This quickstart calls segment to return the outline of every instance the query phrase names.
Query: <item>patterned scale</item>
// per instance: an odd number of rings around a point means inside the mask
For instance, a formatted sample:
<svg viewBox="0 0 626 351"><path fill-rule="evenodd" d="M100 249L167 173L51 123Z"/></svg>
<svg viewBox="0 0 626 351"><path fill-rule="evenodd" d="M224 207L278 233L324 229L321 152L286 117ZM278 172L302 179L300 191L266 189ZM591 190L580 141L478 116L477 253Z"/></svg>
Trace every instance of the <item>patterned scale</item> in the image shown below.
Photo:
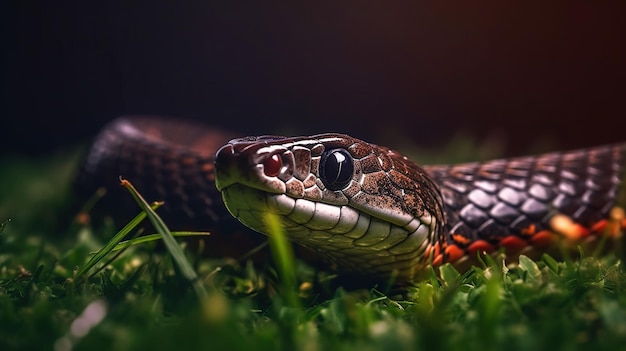
<svg viewBox="0 0 626 351"><path fill-rule="evenodd" d="M626 144L619 144L566 152L551 153L538 156L523 157L447 166L428 166L424 167L439 186L444 200L446 218L443 234L435 248L434 263L453 262L467 254L474 255L476 251L493 251L501 247L518 251L529 246L541 246L547 244L555 231L550 220L559 213L567 216L587 234L594 231L608 215L616 201L624 171Z"/></svg>

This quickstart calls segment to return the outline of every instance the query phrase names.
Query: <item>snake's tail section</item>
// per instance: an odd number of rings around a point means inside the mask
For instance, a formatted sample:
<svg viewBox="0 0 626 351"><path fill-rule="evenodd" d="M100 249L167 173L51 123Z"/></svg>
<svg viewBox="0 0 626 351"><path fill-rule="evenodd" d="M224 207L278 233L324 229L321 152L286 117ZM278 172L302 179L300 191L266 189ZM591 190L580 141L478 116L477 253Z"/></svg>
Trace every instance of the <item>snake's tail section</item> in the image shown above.
<svg viewBox="0 0 626 351"><path fill-rule="evenodd" d="M565 152L557 152L534 156L514 158L447 166L426 166L426 170L440 187L444 202L446 222L441 238L432 248L433 263L454 262L472 256L476 257L476 252L492 252L504 247L509 252L517 252L534 247L545 248L561 237L579 240L609 231L606 227L608 221L616 222L610 232L616 235L626 227L626 223L616 206L621 205L618 200L624 178L626 157L626 144L616 144Z"/></svg>
<svg viewBox="0 0 626 351"><path fill-rule="evenodd" d="M218 222L222 219L231 219L220 200L220 196L214 184L214 159L217 148L228 140L229 135L200 126L189 127L190 122L181 122L171 119L163 119L156 117L133 116L115 119L96 138L85 159L77 182L83 193L93 192L96 188L101 187L108 189L109 195L107 200L113 201L113 210L119 210L134 215L138 209L132 200L119 185L120 177L130 180L148 201L166 201L160 213L175 219L182 218L203 220L205 225Z"/></svg>

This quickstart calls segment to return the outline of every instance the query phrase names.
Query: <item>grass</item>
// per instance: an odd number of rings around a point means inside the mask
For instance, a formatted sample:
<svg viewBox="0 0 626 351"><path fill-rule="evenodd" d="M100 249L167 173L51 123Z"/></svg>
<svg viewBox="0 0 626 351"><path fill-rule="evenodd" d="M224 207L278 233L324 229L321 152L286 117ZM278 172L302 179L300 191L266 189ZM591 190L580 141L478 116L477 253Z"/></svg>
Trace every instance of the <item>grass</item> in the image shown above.
<svg viewBox="0 0 626 351"><path fill-rule="evenodd" d="M74 222L68 199L78 152L66 152L43 159L6 158L0 161L0 350L42 349L69 350L105 349L126 350L216 349L295 350L407 350L412 349L473 350L568 350L577 349L612 350L621 348L626 340L626 276L623 263L615 254L559 262L548 256L536 261L522 257L518 266L508 268L501 257L484 259L484 265L460 273L450 266L444 266L438 276L434 270L404 295L386 295L376 289L347 290L333 287L333 273L320 272L293 257L289 244L281 239L279 227L270 245L275 256L275 265L256 266L246 261L204 258L182 240L174 239L166 226L149 210L148 219L157 223L159 241L132 242L117 246L123 237L137 233L137 224L131 223L121 231L110 223L97 227ZM148 205L139 199L138 210Z"/></svg>

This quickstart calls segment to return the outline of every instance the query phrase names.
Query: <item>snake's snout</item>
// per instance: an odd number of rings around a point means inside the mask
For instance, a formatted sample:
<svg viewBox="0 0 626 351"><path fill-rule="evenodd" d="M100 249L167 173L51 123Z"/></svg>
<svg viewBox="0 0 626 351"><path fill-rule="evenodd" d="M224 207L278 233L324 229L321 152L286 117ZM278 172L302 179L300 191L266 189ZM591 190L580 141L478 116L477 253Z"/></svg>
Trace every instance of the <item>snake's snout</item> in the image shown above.
<svg viewBox="0 0 626 351"><path fill-rule="evenodd" d="M236 167L234 167L235 157L234 149L232 144L226 144L219 149L216 154L215 163L215 183L218 190L221 191L225 188L231 185L235 182L236 177L232 175L232 172L236 171Z"/></svg>
<svg viewBox="0 0 626 351"><path fill-rule="evenodd" d="M279 145L267 146L265 142L257 142L246 139L236 139L218 150L215 161L215 181L217 189L222 192L227 188L235 184L239 184L270 193L285 193L285 182L281 178L293 168L291 162L285 161L281 158L281 153L287 149Z"/></svg>

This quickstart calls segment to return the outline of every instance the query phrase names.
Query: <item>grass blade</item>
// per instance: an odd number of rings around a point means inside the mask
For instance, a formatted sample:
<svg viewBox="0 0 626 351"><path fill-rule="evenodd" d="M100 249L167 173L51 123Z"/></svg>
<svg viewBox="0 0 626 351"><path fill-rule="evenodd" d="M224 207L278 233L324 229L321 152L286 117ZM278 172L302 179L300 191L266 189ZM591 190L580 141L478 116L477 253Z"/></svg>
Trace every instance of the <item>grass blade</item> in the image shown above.
<svg viewBox="0 0 626 351"><path fill-rule="evenodd" d="M208 294L204 286L198 277L195 271L185 256L183 250L174 238L172 234L161 218L156 213L128 180L121 179L121 185L127 189L145 213L157 231L162 237L164 243L172 258L179 268L183 277L189 281L201 302L206 302L208 298Z"/></svg>
<svg viewBox="0 0 626 351"><path fill-rule="evenodd" d="M77 280L104 258L108 254L113 251L116 246L125 237L146 217L146 212L141 212L130 221L119 231L116 234L112 239L93 256L91 258L85 265L81 267L75 275L73 279ZM163 204L161 203L155 203L147 207L151 209L151 210L155 210Z"/></svg>
<svg viewBox="0 0 626 351"><path fill-rule="evenodd" d="M268 212L265 218L269 228L269 241L271 252L278 269L287 303L291 307L299 307L299 302L296 290L296 284L295 261L293 250L291 244L285 237L283 229L277 216Z"/></svg>
<svg viewBox="0 0 626 351"><path fill-rule="evenodd" d="M133 245L137 245L145 243L162 239L162 236L159 232L154 234L144 235L139 237L119 242L117 244L112 251L118 251L124 249ZM172 236L177 237L207 236L211 234L208 232L185 232L171 232Z"/></svg>
<svg viewBox="0 0 626 351"><path fill-rule="evenodd" d="M10 218L4 221L5 222L0 223L0 233L2 233L3 232L5 228L11 220Z"/></svg>

